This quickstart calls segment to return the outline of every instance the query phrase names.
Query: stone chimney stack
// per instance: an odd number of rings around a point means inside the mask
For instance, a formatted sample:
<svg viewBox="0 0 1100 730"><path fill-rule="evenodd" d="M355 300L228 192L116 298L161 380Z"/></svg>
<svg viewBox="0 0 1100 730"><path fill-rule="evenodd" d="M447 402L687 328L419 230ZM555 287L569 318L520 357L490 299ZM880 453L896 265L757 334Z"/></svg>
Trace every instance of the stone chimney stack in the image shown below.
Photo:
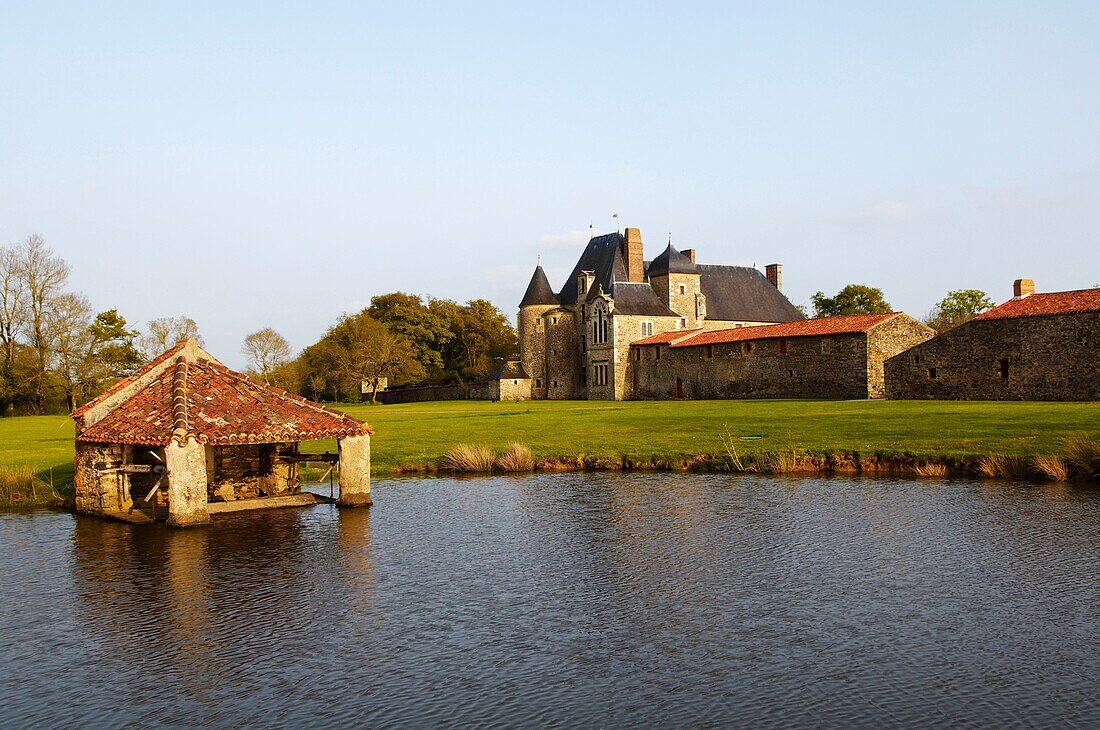
<svg viewBox="0 0 1100 730"><path fill-rule="evenodd" d="M1018 279L1014 281L1013 288L1013 297L1017 299L1025 297L1035 293L1035 284L1033 280L1029 279Z"/></svg>
<svg viewBox="0 0 1100 730"><path fill-rule="evenodd" d="M629 281L640 283L644 281L643 247L640 229L636 228L625 228L623 256L625 261Z"/></svg>
<svg viewBox="0 0 1100 730"><path fill-rule="evenodd" d="M777 263L766 265L766 277L771 284L777 288L777 290L782 291L782 265Z"/></svg>
<svg viewBox="0 0 1100 730"><path fill-rule="evenodd" d="M680 253L688 258L693 264L697 263L696 256L696 250L693 248L689 249L685 249L680 251Z"/></svg>

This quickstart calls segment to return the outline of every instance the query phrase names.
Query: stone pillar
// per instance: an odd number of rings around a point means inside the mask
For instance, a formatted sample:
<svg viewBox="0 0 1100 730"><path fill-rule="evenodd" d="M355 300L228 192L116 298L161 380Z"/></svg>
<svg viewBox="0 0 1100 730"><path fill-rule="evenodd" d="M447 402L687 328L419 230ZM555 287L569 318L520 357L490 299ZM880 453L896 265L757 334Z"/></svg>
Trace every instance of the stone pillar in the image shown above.
<svg viewBox="0 0 1100 730"><path fill-rule="evenodd" d="M337 506L346 507L369 506L373 503L370 494L370 436L367 432L353 436L349 436L338 440L339 460L339 474L340 496L337 502Z"/></svg>
<svg viewBox="0 0 1100 730"><path fill-rule="evenodd" d="M191 436L187 436L182 446L175 437L165 450L166 467L168 471L168 504L169 514L167 522L169 526L183 527L210 523L207 493L208 485L205 447Z"/></svg>

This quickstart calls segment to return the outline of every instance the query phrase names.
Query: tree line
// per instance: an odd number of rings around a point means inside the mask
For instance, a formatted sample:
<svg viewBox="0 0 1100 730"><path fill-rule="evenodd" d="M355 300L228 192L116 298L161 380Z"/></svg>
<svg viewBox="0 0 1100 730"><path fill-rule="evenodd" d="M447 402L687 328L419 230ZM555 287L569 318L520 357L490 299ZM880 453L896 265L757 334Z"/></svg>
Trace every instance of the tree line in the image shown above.
<svg viewBox="0 0 1100 730"><path fill-rule="evenodd" d="M863 314L884 314L894 311L885 298L881 289L861 284L850 284L841 289L836 295L830 297L819 291L811 297L814 317L824 317ZM949 291L921 320L939 333L960 325L996 305L985 292L974 289Z"/></svg>

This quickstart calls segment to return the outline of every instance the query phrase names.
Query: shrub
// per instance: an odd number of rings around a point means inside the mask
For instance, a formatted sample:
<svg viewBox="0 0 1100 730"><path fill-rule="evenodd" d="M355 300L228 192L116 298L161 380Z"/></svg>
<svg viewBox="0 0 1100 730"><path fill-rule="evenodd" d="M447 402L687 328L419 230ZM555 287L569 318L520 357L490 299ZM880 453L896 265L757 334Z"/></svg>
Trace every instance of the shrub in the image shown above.
<svg viewBox="0 0 1100 730"><path fill-rule="evenodd" d="M11 504L29 500L37 500L39 493L50 493L50 487L36 477L33 467L25 465L0 464L0 502Z"/></svg>
<svg viewBox="0 0 1100 730"><path fill-rule="evenodd" d="M530 450L527 446L517 443L513 443L509 449L499 456L496 460L496 467L500 470L506 472L525 472L532 471L535 466L535 460Z"/></svg>
<svg viewBox="0 0 1100 730"><path fill-rule="evenodd" d="M494 462L494 453L486 447L467 444L460 444L453 448L444 455L441 461L441 469L458 473L488 473L493 470Z"/></svg>
<svg viewBox="0 0 1100 730"><path fill-rule="evenodd" d="M1095 479L1100 476L1100 442L1094 436L1082 433L1067 438L1064 447L1066 461L1077 477L1086 480Z"/></svg>

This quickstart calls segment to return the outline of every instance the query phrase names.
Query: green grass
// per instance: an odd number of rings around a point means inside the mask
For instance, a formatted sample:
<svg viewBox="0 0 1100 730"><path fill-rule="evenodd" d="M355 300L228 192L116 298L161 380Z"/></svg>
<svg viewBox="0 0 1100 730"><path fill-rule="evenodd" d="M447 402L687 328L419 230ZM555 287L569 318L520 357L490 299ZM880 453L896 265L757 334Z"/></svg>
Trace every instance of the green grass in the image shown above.
<svg viewBox="0 0 1100 730"><path fill-rule="evenodd" d="M772 401L554 402L497 403L466 401L378 406L343 404L334 406L371 423L376 431L372 444L374 470L378 474L435 465L446 451L461 443L484 445L500 453L516 442L528 445L536 458L589 456L675 463L695 456L723 454L722 434L727 425L734 437L762 435L760 440L737 441L741 455L787 448L792 444L809 451L929 457L975 457L994 454L1022 458L1061 452L1063 439L1072 433L1100 433L1100 403L844 401ZM52 467L55 485L72 480L73 428L68 416L0 418L0 464L31 464L46 482ZM304 443L303 450L312 453L336 450L334 440Z"/></svg>

